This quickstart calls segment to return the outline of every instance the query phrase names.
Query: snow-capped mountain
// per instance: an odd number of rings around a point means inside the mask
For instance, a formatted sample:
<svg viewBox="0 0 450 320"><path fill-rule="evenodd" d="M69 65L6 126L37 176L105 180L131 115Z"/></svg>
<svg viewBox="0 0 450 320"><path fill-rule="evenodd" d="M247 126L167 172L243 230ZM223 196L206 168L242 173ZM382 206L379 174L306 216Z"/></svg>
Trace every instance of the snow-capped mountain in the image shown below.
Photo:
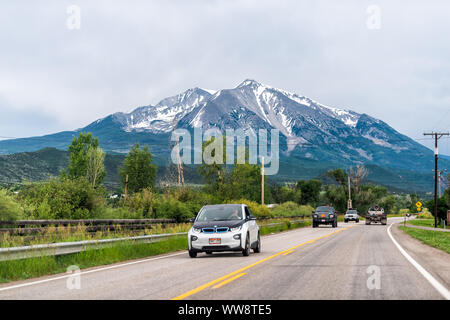
<svg viewBox="0 0 450 320"><path fill-rule="evenodd" d="M224 119L228 115L228 119L234 123L233 127L254 127L252 123L243 122L246 112L255 115L264 123L264 127L276 128L287 137L304 139L293 134L293 127L299 122L295 120L302 114L306 116L305 120L320 127L321 120L316 117L335 119L350 127L355 127L361 114L351 111L325 106L306 97L268 86L252 80L246 80L233 89L225 89L214 92L199 88L190 89L178 95L164 99L154 106L150 105L138 108L129 114L117 113L113 115L122 125L122 129L128 132L133 131L144 131L156 133L169 132L173 130L175 126L198 127L203 124L207 127L223 127L223 123L217 121L216 114Z"/></svg>
<svg viewBox="0 0 450 320"><path fill-rule="evenodd" d="M280 147L287 162L294 162L299 159L315 161L332 165L374 164L386 167L418 171L429 171L432 167L432 151L398 132L382 121L365 114L360 114L353 111L324 105L307 97L262 84L254 80L245 80L234 88L214 91L198 88L193 88L174 96L161 100L158 104L140 107L129 113L116 113L96 121L81 129L40 137L0 141L0 153L5 154L26 151L33 151L45 147L67 148L73 136L80 131L89 131L99 138L101 146L107 151L127 152L133 143L149 144L151 151L162 157L167 157L170 151L169 145L170 133L175 128L191 128L200 127L206 129L214 127L224 131L228 128L250 130L278 128L281 135Z"/></svg>

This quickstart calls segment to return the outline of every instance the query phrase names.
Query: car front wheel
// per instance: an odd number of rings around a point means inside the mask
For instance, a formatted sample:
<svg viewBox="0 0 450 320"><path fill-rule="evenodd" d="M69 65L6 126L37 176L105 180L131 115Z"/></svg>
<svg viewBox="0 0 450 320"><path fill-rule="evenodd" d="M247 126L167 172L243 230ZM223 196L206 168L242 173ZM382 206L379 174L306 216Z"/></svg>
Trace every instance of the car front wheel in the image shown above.
<svg viewBox="0 0 450 320"><path fill-rule="evenodd" d="M193 258L197 257L197 252L190 250L189 251L189 255L192 259Z"/></svg>
<svg viewBox="0 0 450 320"><path fill-rule="evenodd" d="M253 249L254 253L260 253L261 251L261 242L259 232L258 235L257 246Z"/></svg>
<svg viewBox="0 0 450 320"><path fill-rule="evenodd" d="M250 252L250 241L249 236L247 233L246 240L246 241L244 249L242 251L243 256L249 256Z"/></svg>

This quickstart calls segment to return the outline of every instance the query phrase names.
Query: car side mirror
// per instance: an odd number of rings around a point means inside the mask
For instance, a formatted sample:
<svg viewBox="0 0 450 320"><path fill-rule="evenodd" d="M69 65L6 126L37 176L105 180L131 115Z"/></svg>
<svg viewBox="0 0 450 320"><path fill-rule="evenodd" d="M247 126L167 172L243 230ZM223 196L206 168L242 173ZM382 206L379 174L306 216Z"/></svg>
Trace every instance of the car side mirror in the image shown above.
<svg viewBox="0 0 450 320"><path fill-rule="evenodd" d="M192 218L188 220L191 222L192 224L195 220L195 218Z"/></svg>
<svg viewBox="0 0 450 320"><path fill-rule="evenodd" d="M250 215L249 220L255 220L258 219L254 216L251 216Z"/></svg>

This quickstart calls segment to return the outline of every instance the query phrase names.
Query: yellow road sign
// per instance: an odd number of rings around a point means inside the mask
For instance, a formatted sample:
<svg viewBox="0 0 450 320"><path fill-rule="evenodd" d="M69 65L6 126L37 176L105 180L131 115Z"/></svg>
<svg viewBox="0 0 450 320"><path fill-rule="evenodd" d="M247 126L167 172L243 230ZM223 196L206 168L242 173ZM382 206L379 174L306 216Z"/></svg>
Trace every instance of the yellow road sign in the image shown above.
<svg viewBox="0 0 450 320"><path fill-rule="evenodd" d="M416 204L416 205L418 208L422 207L422 204L419 200Z"/></svg>

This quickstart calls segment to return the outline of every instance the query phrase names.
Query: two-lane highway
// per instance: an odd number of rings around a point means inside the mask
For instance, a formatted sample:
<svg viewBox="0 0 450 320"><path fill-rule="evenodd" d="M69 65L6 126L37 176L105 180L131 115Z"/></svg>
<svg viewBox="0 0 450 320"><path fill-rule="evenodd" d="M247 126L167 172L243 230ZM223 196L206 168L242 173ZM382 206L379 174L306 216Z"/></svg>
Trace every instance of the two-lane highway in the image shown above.
<svg viewBox="0 0 450 320"><path fill-rule="evenodd" d="M0 299L253 299L443 299L442 295L426 280L398 250L386 232L389 226L339 223L338 228L323 227L317 228L305 228L263 237L262 242L262 252L245 257L237 253L217 253L208 256L203 254L194 259L189 258L187 252L182 252L85 270L80 275L80 289L69 289L67 285L68 275L51 276L18 283L11 283L0 286Z"/></svg>

